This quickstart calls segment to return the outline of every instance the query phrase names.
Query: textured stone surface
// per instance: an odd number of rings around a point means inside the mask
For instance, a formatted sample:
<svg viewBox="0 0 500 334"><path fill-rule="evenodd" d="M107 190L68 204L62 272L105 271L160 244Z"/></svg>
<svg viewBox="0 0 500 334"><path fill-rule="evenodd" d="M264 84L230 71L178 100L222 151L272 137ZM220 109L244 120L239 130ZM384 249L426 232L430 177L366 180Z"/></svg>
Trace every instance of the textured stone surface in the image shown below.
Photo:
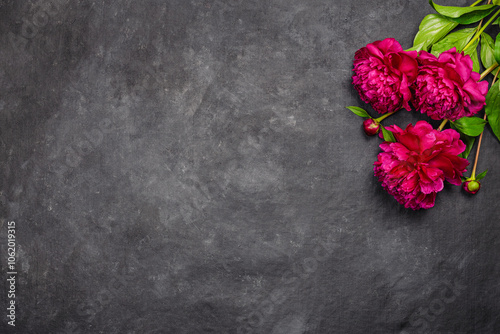
<svg viewBox="0 0 500 334"><path fill-rule="evenodd" d="M416 212L405 210L381 189L372 171L380 140L363 136L360 120L343 107L350 105L364 106L349 83L354 51L374 40L395 37L408 49L423 17L432 12L426 1L274 0L160 0L128 1L0 0L0 62L1 210L2 282L6 275L6 221L16 221L18 279L16 332L20 333L261 333L284 334L347 333L500 333L499 236L500 145L488 129L483 141L478 170L490 169L480 192L473 197L448 184L431 210ZM389 119L402 127L421 118L416 113L402 112ZM2 310L2 332L12 331ZM7 294L7 283L1 285L1 301ZM465 1L444 1L440 3L464 5Z"/></svg>

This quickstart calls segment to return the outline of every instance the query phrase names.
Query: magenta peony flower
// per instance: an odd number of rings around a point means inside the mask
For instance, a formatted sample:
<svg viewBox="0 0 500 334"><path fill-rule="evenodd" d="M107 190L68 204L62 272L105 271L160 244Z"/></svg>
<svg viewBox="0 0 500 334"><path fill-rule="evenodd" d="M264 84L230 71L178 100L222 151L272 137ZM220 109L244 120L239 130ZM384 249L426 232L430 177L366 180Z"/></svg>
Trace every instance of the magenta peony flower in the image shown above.
<svg viewBox="0 0 500 334"><path fill-rule="evenodd" d="M483 108L488 90L488 82L478 82L480 75L472 70L473 64L470 56L456 52L456 48L441 53L438 58L422 49L419 54L418 61L420 66L417 78L412 87L414 91L414 97L412 101L413 106L422 113L426 113L429 117L435 120L447 119L454 121L465 116L469 117L475 114Z"/></svg>
<svg viewBox="0 0 500 334"><path fill-rule="evenodd" d="M414 127L410 123L404 131L396 125L388 127L394 134L396 142L383 142L380 146L383 152L378 155L378 159L374 164L374 171L385 190L407 208L416 210L421 208L426 209L434 206L436 194L443 189L445 180L456 185L461 185L461 177L469 163L466 159L457 156L465 150L465 145L459 138L459 133L452 129L440 131L434 130L430 124L424 121L418 121Z"/></svg>
<svg viewBox="0 0 500 334"><path fill-rule="evenodd" d="M364 102L371 104L374 110L382 114L399 110L401 107L411 111L409 103L411 96L411 92L409 87L415 79L418 72L418 64L416 60L417 52L413 51L408 52L404 51L399 43L394 38L388 38L381 41L376 41L356 51L355 56L352 80L355 88Z"/></svg>

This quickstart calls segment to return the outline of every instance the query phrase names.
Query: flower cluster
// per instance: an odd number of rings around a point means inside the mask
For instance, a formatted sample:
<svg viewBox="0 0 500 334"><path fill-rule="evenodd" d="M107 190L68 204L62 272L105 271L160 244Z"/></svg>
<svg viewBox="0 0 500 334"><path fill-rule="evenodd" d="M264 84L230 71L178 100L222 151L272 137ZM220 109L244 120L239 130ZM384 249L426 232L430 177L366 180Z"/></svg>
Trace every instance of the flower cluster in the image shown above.
<svg viewBox="0 0 500 334"><path fill-rule="evenodd" d="M371 104L374 110L382 114L396 111L402 108L411 110L409 102L418 110L435 120L448 119L454 121L465 116L469 117L475 114L483 108L488 90L488 82L478 82L480 75L473 71L473 63L470 56L459 53L454 48L442 53L437 57L430 53L422 50L417 55L417 51L404 51L399 43L394 38L388 38L382 41L377 41L362 48L355 53L353 83L361 98L365 102Z"/></svg>
<svg viewBox="0 0 500 334"><path fill-rule="evenodd" d="M385 140L380 146L381 150L374 164L374 173L385 190L406 208L416 210L434 207L437 193L444 189L445 182L455 185L461 185L468 194L478 193L481 185L479 181L485 176L486 171L476 176L477 155L470 178L463 177L469 163L467 157L474 143L473 137L482 136L487 118L500 120L500 83L495 81L500 70L496 71L492 85L497 89L490 89L488 81L482 80L500 65L500 56L495 55L494 50L500 49L500 41L495 42L483 29L500 13L500 9L481 29L482 21L476 29L467 28L457 32L443 32L438 37L432 32L452 25L469 24L480 20L491 13L497 5L486 5L471 18L469 14L477 9L453 7L455 15L464 15L463 19L459 16L448 20L445 6L436 6L431 0L431 5L442 15L425 17L411 49L405 51L393 37L371 43L360 49L354 55L352 82L361 99L382 116L373 119L365 109L357 107L347 107L357 115L366 118L363 125L366 135L378 135ZM400 109L415 110L433 120L442 120L441 125L436 130L427 120L421 120L402 129L396 125L384 127L379 123ZM500 141L500 121L489 123L494 133ZM481 37L481 63L477 58L477 46ZM484 108L486 112L483 119L474 116ZM479 75L480 63L486 70ZM443 129L448 121L452 128ZM476 155L479 154L480 138ZM475 60L470 57L476 53ZM448 33L451 38L444 38Z"/></svg>

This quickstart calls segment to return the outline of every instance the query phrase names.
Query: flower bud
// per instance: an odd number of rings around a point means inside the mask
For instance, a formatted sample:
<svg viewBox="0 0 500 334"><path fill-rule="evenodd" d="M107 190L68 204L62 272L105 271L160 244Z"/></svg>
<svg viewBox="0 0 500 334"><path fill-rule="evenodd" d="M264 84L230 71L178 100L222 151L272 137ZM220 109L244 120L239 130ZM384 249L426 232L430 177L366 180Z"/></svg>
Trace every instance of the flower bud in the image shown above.
<svg viewBox="0 0 500 334"><path fill-rule="evenodd" d="M474 180L471 180L464 182L463 187L465 191L471 194L476 194L479 190L481 185L479 181Z"/></svg>
<svg viewBox="0 0 500 334"><path fill-rule="evenodd" d="M372 136L378 133L380 129L380 124L375 120L371 118L367 118L363 123L363 127L366 135L368 136Z"/></svg>

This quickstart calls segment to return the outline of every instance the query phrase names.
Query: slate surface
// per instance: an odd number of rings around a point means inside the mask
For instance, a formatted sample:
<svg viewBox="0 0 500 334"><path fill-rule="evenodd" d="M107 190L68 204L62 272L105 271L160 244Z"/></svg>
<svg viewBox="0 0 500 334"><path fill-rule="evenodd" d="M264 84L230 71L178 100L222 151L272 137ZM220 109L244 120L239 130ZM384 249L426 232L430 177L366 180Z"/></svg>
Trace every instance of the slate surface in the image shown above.
<svg viewBox="0 0 500 334"><path fill-rule="evenodd" d="M343 107L350 105L364 106L349 83L354 51L374 40L393 37L408 49L421 19L432 11L427 1L273 0L151 0L136 1L0 0L0 78L1 194L2 333L260 333L283 334L341 333L500 333L499 222L500 146L489 130L484 137L478 170L490 169L480 192L474 198L451 184L438 194L435 208L417 212L404 209L382 190L372 171L380 140L363 136L360 120ZM16 223L16 329L7 324L7 222ZM416 113L401 112L390 119L402 127L421 118ZM467 1L441 1L445 5L464 5Z"/></svg>

